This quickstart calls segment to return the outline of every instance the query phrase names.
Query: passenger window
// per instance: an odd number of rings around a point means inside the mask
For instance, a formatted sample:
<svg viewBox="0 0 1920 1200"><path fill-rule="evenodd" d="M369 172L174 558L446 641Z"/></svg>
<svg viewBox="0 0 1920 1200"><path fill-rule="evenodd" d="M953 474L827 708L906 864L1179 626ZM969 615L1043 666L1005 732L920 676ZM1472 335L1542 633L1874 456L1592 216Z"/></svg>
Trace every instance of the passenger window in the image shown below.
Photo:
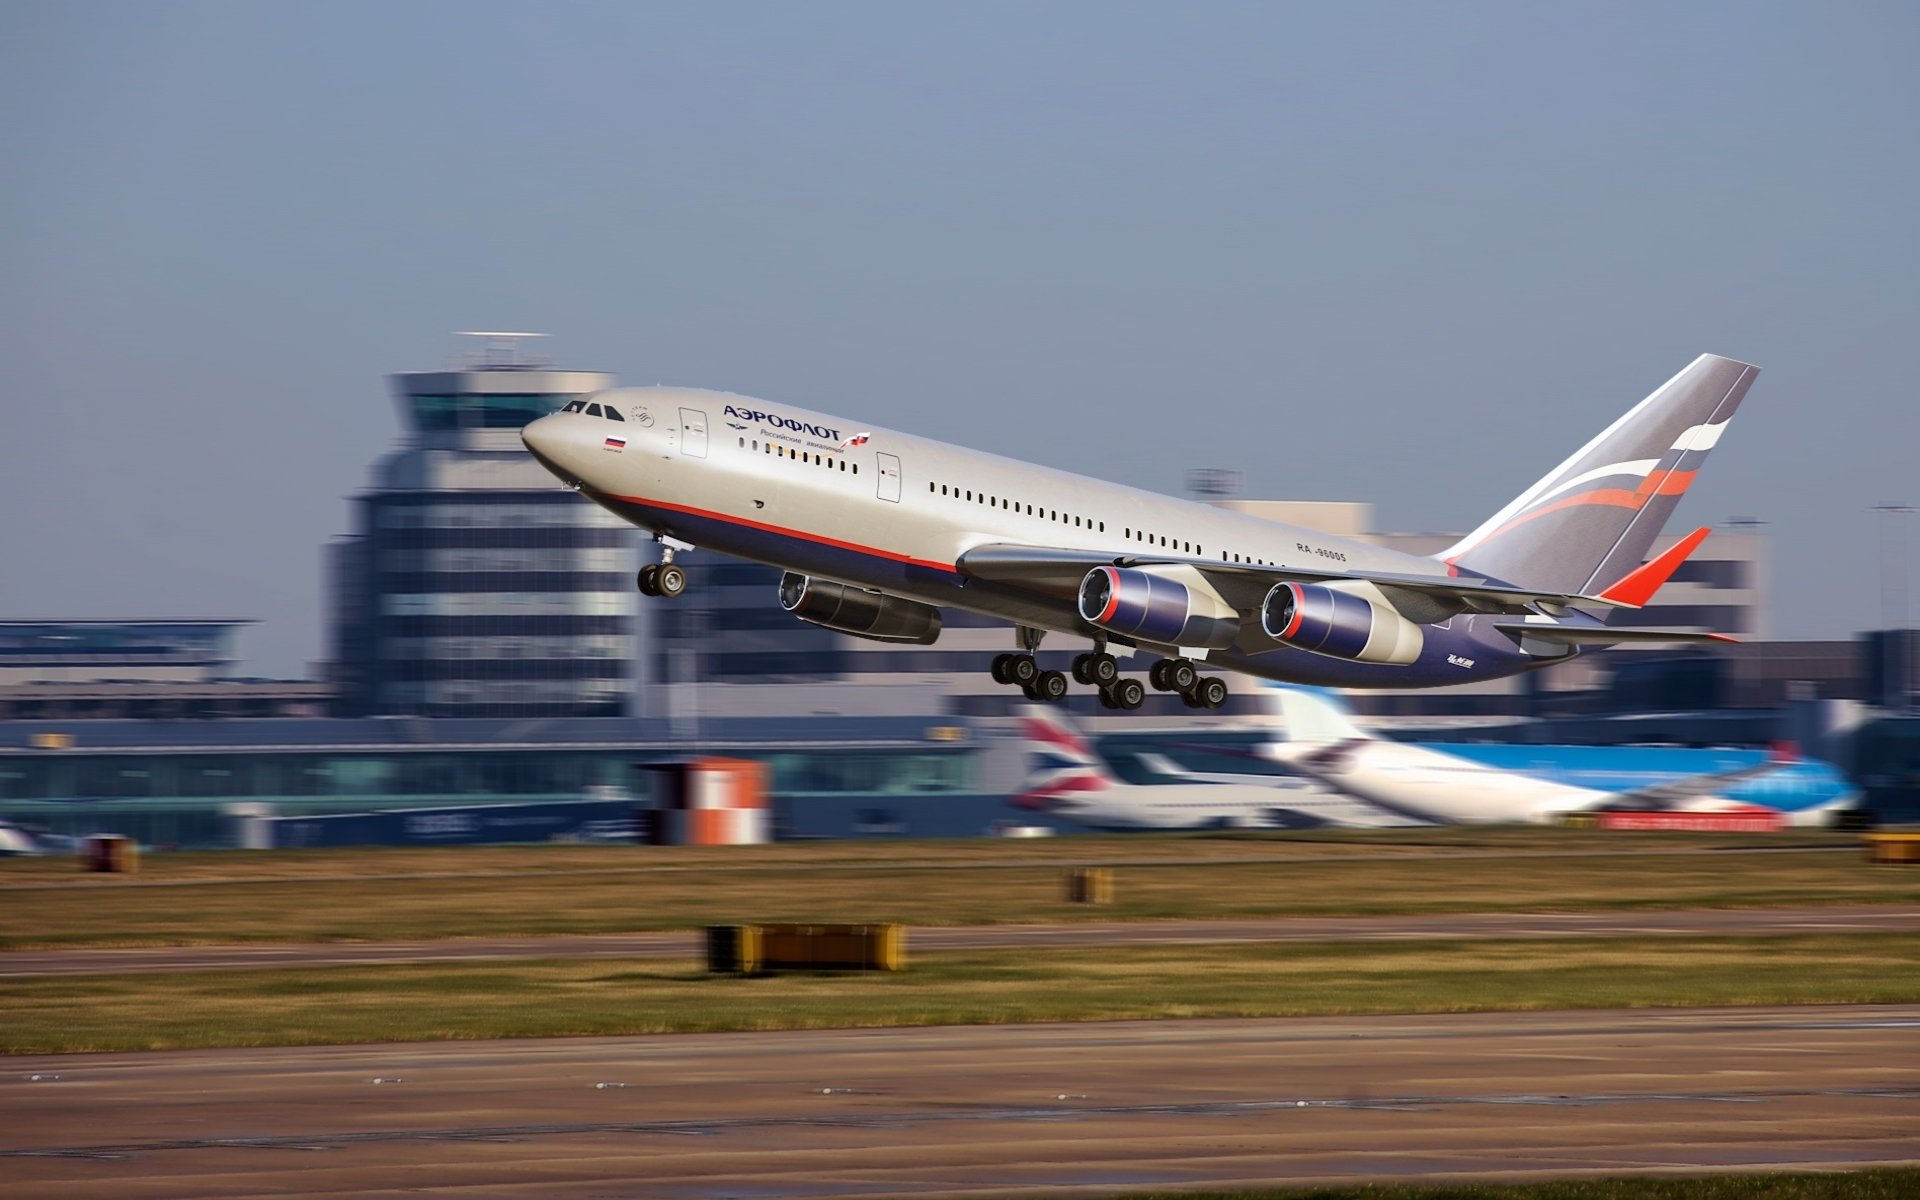
<svg viewBox="0 0 1920 1200"><path fill-rule="evenodd" d="M602 408L598 403L588 405L586 411L586 415L598 417L602 415Z"/></svg>
<svg viewBox="0 0 1920 1200"><path fill-rule="evenodd" d="M604 410L605 416L615 421L624 422L624 418L617 408L611 405L607 405Z"/></svg>

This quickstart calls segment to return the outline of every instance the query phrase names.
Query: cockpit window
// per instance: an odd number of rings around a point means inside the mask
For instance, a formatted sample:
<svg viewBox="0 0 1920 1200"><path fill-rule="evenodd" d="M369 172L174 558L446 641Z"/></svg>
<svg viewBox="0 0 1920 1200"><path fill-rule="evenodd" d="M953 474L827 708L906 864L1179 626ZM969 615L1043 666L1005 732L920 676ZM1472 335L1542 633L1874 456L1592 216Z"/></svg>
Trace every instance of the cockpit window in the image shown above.
<svg viewBox="0 0 1920 1200"><path fill-rule="evenodd" d="M601 405L596 404L589 404L586 409L586 415L598 417L603 415Z"/></svg>
<svg viewBox="0 0 1920 1200"><path fill-rule="evenodd" d="M563 406L562 411L579 413L584 410L586 402L584 400L576 399Z"/></svg>
<svg viewBox="0 0 1920 1200"><path fill-rule="evenodd" d="M604 411L604 415L612 420L624 422L624 418L616 407L607 404Z"/></svg>

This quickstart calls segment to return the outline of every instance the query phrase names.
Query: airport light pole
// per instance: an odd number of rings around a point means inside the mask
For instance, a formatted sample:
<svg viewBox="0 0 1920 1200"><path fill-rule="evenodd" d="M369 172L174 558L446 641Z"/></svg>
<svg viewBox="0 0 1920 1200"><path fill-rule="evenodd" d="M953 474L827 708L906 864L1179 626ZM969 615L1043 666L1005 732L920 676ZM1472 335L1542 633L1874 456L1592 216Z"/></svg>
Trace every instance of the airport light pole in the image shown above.
<svg viewBox="0 0 1920 1200"><path fill-rule="evenodd" d="M1906 695L1913 691L1913 681L1908 678L1914 655L1907 643L1907 600L1906 589L1908 570L1905 554L1905 524L1901 519L1916 511L1911 505L1889 502L1871 508L1881 516L1882 634L1883 638L1881 704L1884 708L1906 707ZM1899 689L1896 694L1896 675Z"/></svg>

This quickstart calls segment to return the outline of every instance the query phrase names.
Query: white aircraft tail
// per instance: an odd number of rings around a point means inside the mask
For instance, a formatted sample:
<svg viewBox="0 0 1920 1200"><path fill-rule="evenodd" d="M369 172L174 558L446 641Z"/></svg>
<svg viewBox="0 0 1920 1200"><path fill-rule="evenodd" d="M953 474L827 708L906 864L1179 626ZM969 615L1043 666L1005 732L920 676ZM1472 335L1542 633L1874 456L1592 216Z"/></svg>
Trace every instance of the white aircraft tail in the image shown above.
<svg viewBox="0 0 1920 1200"><path fill-rule="evenodd" d="M1356 740L1373 740L1373 736L1355 725L1347 708L1332 692L1322 689L1270 683L1263 683L1262 690L1268 701L1263 707L1271 723L1275 717L1284 727L1287 741L1295 743L1335 743Z"/></svg>

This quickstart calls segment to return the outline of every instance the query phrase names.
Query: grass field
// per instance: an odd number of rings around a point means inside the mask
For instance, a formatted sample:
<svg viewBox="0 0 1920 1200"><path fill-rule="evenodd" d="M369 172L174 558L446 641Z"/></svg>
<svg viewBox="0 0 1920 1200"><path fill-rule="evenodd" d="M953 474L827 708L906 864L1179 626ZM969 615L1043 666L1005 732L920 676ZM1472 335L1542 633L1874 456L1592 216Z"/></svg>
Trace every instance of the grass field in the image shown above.
<svg viewBox="0 0 1920 1200"><path fill-rule="evenodd" d="M1808 935L1758 938L1664 938L1645 942L1558 940L1377 943L956 952L913 956L909 971L894 974L784 975L749 979L707 976L693 960L569 961L76 976L0 981L0 1052L25 1053L679 1032L1166 1018L1920 1001L1920 961L1909 937L1896 935Z"/></svg>
<svg viewBox="0 0 1920 1200"><path fill-rule="evenodd" d="M1566 830L1422 831L1415 833L1266 838L1080 838L1032 842L839 843L733 848L560 847L155 855L139 877L79 877L71 861L0 865L0 948L416 939L636 931L741 922L836 921L937 925L1132 919L1918 902L1920 871L1867 867L1849 839L1662 835L1615 837ZM1082 863L1115 864L1116 903L1100 907L1071 905L1063 899L1062 867Z"/></svg>

